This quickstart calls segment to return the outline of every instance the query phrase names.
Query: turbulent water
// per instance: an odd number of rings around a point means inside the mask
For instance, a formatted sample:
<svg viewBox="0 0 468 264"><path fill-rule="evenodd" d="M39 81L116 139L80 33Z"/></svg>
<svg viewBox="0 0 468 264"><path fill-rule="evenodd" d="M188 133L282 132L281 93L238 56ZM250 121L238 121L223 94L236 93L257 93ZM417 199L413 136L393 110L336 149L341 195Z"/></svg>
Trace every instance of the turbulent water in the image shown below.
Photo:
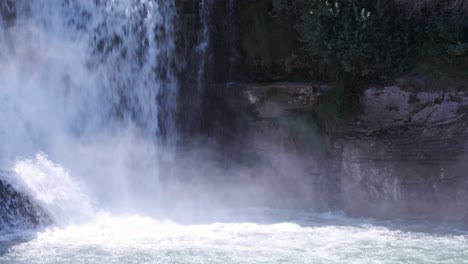
<svg viewBox="0 0 468 264"><path fill-rule="evenodd" d="M100 215L88 224L70 226L60 229L49 229L37 234L14 238L0 238L8 241L0 242L0 263L72 263L76 264L113 263L282 263L416 263L424 264L431 263L468 263L468 236L453 229L438 230L427 226L414 226L405 229L395 224L381 223L368 220L351 220L338 215L312 215L301 212L281 211L250 210L225 212L218 216L219 222L210 221L193 224L179 224L168 221L159 221L137 216L116 218L108 215Z"/></svg>
<svg viewBox="0 0 468 264"><path fill-rule="evenodd" d="M220 183L229 185L225 171L211 168L202 151L196 150L197 159L175 163L175 146L178 139L175 119L178 97L176 31L177 12L173 0L26 0L0 2L0 117L0 170L2 179L43 209L53 224L35 231L23 231L20 223L13 223L13 230L2 230L0 237L0 264L57 263L367 263L468 263L468 235L453 228L439 229L432 227L349 219L339 215L316 215L298 211L252 210L223 211L211 210L207 204L222 203L213 197L224 197L226 203L235 204L233 197L223 193ZM200 0L201 39L195 50L201 58L198 84L194 84L194 89L201 89L204 79L205 57L210 46L209 18L214 0ZM254 186L244 185L236 191L246 201L266 197ZM177 182L176 167L185 174L196 175L191 182ZM2 210L0 216L8 221L16 215ZM197 207L190 207L193 197L204 197ZM208 179L197 182L197 177ZM183 199L189 202L181 206ZM217 196L209 191L218 191Z"/></svg>

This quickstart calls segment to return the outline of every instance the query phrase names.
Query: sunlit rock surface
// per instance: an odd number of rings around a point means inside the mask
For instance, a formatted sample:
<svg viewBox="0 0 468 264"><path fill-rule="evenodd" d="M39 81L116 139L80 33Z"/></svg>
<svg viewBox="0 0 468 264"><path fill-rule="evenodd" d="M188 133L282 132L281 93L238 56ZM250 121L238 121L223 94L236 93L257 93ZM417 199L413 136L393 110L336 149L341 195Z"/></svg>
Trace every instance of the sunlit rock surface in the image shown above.
<svg viewBox="0 0 468 264"><path fill-rule="evenodd" d="M247 84L243 86L246 100L249 106L247 110L250 114L249 133L256 151L271 153L294 153L306 166L302 183L316 195L308 198L326 202L327 207L331 204L343 206L344 210L351 215L387 218L404 218L464 222L468 221L468 207L465 203L468 199L468 157L466 153L468 125L466 113L468 106L468 97L464 92L446 91L424 91L403 85L382 87L372 87L365 90L361 98L363 111L335 134L328 134L323 138L317 138L311 130L310 137L299 137L285 126L283 117L289 113L311 113L322 95L328 89L323 85L274 83L272 84ZM326 145L326 155L315 149L323 147L321 143ZM285 177L294 182L294 176L290 174ZM277 148L272 150L272 144Z"/></svg>
<svg viewBox="0 0 468 264"><path fill-rule="evenodd" d="M306 111L311 109L315 104L317 97L321 94L322 88L321 86L304 83L274 83L270 84L246 84L242 85L246 94L248 100L249 108L252 114L259 118L276 118L288 111Z"/></svg>
<svg viewBox="0 0 468 264"><path fill-rule="evenodd" d="M395 86L367 89L362 98L363 112L348 128L345 135L339 141L342 148L343 171L341 179L343 200L346 211L354 215L391 218L401 217L453 221L468 221L468 207L466 203L468 199L468 157L466 153L468 125L466 113L468 98L464 92L430 92Z"/></svg>

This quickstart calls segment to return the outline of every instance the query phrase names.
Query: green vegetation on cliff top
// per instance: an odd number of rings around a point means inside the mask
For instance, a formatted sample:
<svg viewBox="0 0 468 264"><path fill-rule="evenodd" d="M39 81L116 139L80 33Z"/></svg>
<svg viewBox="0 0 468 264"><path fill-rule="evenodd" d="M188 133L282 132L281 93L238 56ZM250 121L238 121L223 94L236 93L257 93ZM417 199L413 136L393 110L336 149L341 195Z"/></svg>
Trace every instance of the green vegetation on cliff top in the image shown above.
<svg viewBox="0 0 468 264"><path fill-rule="evenodd" d="M241 11L241 43L251 70L254 74L251 78L263 81L279 80L294 81L297 75L302 75L302 80L335 83L335 88L324 100L318 111L327 116L331 123L336 123L348 113L360 108L355 105L355 99L362 85L379 82L391 82L396 78L415 78L423 82L427 88L450 89L466 89L468 85L468 0L435 1L419 0L410 1L406 0L258 0L244 1Z"/></svg>

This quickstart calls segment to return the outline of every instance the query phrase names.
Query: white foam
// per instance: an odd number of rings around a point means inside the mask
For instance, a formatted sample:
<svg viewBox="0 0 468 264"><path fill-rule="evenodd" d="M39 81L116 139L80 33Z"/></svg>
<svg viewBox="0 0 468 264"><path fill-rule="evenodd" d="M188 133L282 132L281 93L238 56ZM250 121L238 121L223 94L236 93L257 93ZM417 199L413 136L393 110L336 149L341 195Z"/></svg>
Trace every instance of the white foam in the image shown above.
<svg viewBox="0 0 468 264"><path fill-rule="evenodd" d="M41 207L45 209L56 225L65 225L80 222L88 220L94 213L94 209L90 200L83 190L86 186L71 177L65 169L47 159L47 156L41 153L36 155L34 159L18 160L14 167L14 176L11 180L17 188L24 191L30 195Z"/></svg>
<svg viewBox="0 0 468 264"><path fill-rule="evenodd" d="M101 214L88 224L71 226L61 229L51 229L37 235L34 240L8 248L6 255L0 256L1 263L29 263L127 263L455 263L465 263L468 258L468 236L460 235L435 235L428 233L398 231L382 226L365 225L357 226L345 219L341 219L341 225L318 225L310 222L303 226L290 222L281 222L269 224L261 224L250 222L183 225L167 221L159 221L149 218L137 216L118 218L105 214ZM288 218L295 218L294 212L288 212ZM270 221L275 218L269 218L264 220Z"/></svg>

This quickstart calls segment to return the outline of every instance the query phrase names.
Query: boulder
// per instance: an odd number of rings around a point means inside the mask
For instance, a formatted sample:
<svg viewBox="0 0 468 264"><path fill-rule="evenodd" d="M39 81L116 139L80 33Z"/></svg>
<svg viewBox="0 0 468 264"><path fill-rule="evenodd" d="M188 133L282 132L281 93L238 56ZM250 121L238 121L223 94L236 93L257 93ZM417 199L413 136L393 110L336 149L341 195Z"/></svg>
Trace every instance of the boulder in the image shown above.
<svg viewBox="0 0 468 264"><path fill-rule="evenodd" d="M10 232L14 230L32 229L47 225L51 223L51 220L45 211L39 206L26 194L14 189L13 187L4 180L0 179L0 232Z"/></svg>

